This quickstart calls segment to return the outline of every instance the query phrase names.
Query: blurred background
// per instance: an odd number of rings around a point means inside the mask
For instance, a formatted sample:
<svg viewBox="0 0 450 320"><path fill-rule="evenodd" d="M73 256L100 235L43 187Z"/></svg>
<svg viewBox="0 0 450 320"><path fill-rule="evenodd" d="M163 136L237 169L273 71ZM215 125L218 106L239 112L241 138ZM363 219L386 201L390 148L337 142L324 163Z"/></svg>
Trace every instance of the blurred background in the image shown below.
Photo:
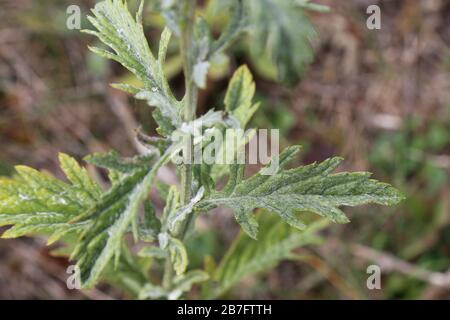
<svg viewBox="0 0 450 320"><path fill-rule="evenodd" d="M228 57L213 67L207 89L201 92L199 114L220 105L230 76L240 64L247 63L255 75L257 86L257 99L262 102L262 109L253 120L252 126L281 129L282 145L300 144L304 146L301 162L308 163L336 155L345 156L344 170L369 170L378 179L391 183L407 195L407 200L395 208L365 207L347 210L353 223L344 226L332 225L327 231L324 245L300 249L308 254L308 258L300 262L284 262L272 271L248 278L226 298L294 299L449 299L450 292L450 2L445 0L353 0L341 1L323 0L317 2L331 6L332 12L310 14L320 36L313 42L315 57L298 84L291 88L284 87L275 81L271 67L264 58L256 59L238 42ZM62 178L56 155L61 151L80 159L89 153L114 149L127 156L135 154L134 129L141 125L146 132L155 131L150 110L125 94L109 87L108 82L133 81L124 69L89 52L86 45L96 42L91 36L66 29L66 8L72 4L80 5L83 17L96 1L72 0L0 0L0 175L11 175L14 164L24 164L46 170ZM43 237L0 241L0 299L120 299L128 296L104 284L91 292L69 291L65 286L67 260L50 254ZM201 232L188 244L196 249L190 260L193 265L200 265L204 256L210 254L219 259L239 230L229 212L221 212L200 223ZM167 74L177 92L182 93L183 83L180 58L175 53L168 59ZM144 20L148 39L158 39L163 21L147 9ZM368 30L366 9L371 3L381 6L382 30ZM367 266L378 264L382 272L382 290L367 290ZM212 15L208 19L221 19Z"/></svg>

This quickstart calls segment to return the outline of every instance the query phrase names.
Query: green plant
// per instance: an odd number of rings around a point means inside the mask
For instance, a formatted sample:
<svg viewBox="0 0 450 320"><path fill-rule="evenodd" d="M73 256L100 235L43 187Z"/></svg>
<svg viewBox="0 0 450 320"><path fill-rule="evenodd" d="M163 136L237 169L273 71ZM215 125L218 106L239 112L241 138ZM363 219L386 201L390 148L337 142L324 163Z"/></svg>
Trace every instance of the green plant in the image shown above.
<svg viewBox="0 0 450 320"><path fill-rule="evenodd" d="M217 39L213 38L207 22L196 15L196 0L160 1L156 7L166 19L168 27L161 34L158 55L154 56L148 45L142 25L143 1L134 20L123 0L105 0L96 5L90 21L97 31L85 31L100 39L109 49L90 47L95 53L118 62L134 74L141 83L142 88L120 83L112 86L130 93L154 107L153 116L158 125L158 137L149 137L139 132L139 140L150 150L147 154L123 159L115 152L88 155L85 160L89 163L108 170L111 187L106 191L71 157L60 154L60 164L69 181L65 182L25 166L18 166L13 177L0 179L0 225L14 225L2 235L7 239L32 234L49 235L49 243L62 240L79 268L83 288L93 287L102 279L123 287L139 298L178 298L197 283L203 283L202 293L205 298L218 297L246 275L264 270L294 256L293 248L318 241L316 233L329 220L344 224L349 221L339 207L373 203L392 206L403 198L392 186L370 179L370 173L332 173L343 159L336 158L293 169L287 168L301 148L291 146L271 160L278 165L278 171L272 175L257 174L245 179L243 164L222 165L173 161L181 153L186 156L198 148L205 149L213 143L211 132L222 132L228 128L244 129L259 106L253 100L255 85L249 69L245 65L236 71L229 84L224 103L225 111L211 111L196 119L196 111L198 90L205 87L209 67L212 59L226 50L234 40L248 32L254 35L260 51L269 45L281 79L292 83L305 62L297 57L295 50L305 50L307 36L294 41L288 25L294 22L296 12L303 17L304 8L323 9L306 1L225 1L233 13L229 23ZM195 218L220 206L231 208L243 231L217 268L211 258L206 259L204 270L189 270L185 239L195 231ZM177 38L183 63L186 93L181 101L175 97L164 74L164 64L172 33ZM169 186L157 181L157 170L172 161L176 163L181 186ZM149 198L150 189L157 187L166 204L162 215L158 215ZM270 5L278 17L286 15L289 19L271 20L272 28L266 28L262 21L269 18L262 5ZM132 235L134 242L142 242L146 246L136 255L131 251L127 235ZM301 212L313 212L328 219L313 219L307 228ZM191 136L191 127L200 127L200 136L187 146L183 137ZM221 151L236 155L242 145L230 149L221 144ZM253 213L258 208L272 212L277 215ZM161 269L161 281L153 281ZM225 179L227 184L222 189L218 187ZM292 47L282 48L283 43Z"/></svg>

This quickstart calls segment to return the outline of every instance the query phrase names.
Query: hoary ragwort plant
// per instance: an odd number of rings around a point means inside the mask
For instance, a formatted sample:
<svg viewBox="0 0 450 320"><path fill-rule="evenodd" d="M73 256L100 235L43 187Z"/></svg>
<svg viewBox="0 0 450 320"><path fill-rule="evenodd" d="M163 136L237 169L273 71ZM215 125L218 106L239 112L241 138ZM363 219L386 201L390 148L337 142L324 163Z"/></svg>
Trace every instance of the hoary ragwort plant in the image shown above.
<svg viewBox="0 0 450 320"><path fill-rule="evenodd" d="M96 30L85 31L97 37L107 48L90 47L95 53L118 62L134 74L141 83L141 87L118 83L113 86L148 102L158 126L158 137L149 137L139 132L138 139L149 149L148 153L131 158L122 158L115 152L88 155L85 159L88 163L108 170L111 187L105 191L71 156L60 154L60 163L68 181L63 181L25 166L17 166L14 177L0 179L0 225L13 225L3 234L3 238L13 238L28 235L49 235L48 244L61 240L78 267L83 288L94 287L101 279L116 284L142 299L179 298L196 283L202 283L202 296L206 298L219 297L245 276L272 267L282 260L294 257L293 248L318 241L317 231L326 226L328 221L347 223L348 219L339 207L372 203L391 206L403 198L392 186L370 179L370 173L332 173L343 159L337 158L292 169L286 168L299 151L299 146L289 147L278 156L279 170L275 175L256 174L248 178L244 178L244 165L223 166L185 163L177 165L181 185L168 186L157 180L157 171L169 162L182 146L174 137L195 122L201 124L203 132L231 127L245 128L258 107L253 101L255 86L250 70L243 65L236 71L229 84L222 111L211 111L196 119L197 93L205 86L209 68L214 58L222 54L238 38L246 35L255 51L267 52L279 70L279 80L294 83L312 54L308 40L314 33L303 11L307 9L324 9L306 0L233 0L220 1L231 12L228 25L216 39L206 21L197 15L196 1L190 0L157 2L155 7L165 18L167 25L161 36L157 56L153 54L147 42L142 23L143 1L140 5L135 18L130 14L127 4L121 0L105 0L96 5L89 20ZM206 259L205 270L189 270L185 240L195 229L194 218L221 206L231 208L243 230L218 266L211 258ZM186 93L181 101L175 97L164 74L165 60L171 38L176 38L182 58ZM154 186L166 203L163 213L158 215L148 196ZM313 212L325 218L313 220L307 227L300 217L303 212ZM130 248L128 233L144 246L136 256ZM215 187L224 179L228 182L222 190ZM206 135L198 142L205 146L210 142ZM298 21L302 21L303 29L293 29ZM265 210L256 218L254 210L258 208Z"/></svg>

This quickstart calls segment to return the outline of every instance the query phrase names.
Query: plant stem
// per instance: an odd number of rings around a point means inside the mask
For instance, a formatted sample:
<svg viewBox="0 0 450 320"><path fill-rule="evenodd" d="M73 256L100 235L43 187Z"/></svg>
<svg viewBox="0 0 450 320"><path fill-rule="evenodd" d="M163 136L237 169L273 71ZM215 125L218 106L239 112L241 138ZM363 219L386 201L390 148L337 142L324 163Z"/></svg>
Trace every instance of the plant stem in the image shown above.
<svg viewBox="0 0 450 320"><path fill-rule="evenodd" d="M184 19L181 23L181 40L180 38L181 53L183 60L183 66L185 79L186 97L184 115L185 121L190 121L194 120L196 111L198 90L194 82L193 77L194 54L193 45L194 43L193 36L195 21L196 0L185 0L183 5L182 12L185 13Z"/></svg>
<svg viewBox="0 0 450 320"><path fill-rule="evenodd" d="M172 285L173 275L173 269L171 260L169 256L168 255L165 261L163 278L162 283L163 288L167 290L170 290Z"/></svg>
<svg viewBox="0 0 450 320"><path fill-rule="evenodd" d="M193 80L193 33L195 21L195 16L196 0L185 0L181 7L184 14L183 21L181 21L181 31L180 48L183 61L183 68L184 72L186 93L185 97L184 114L184 121L188 122L194 120L196 111L198 90ZM181 171L181 199L183 204L188 204L192 196L191 194L192 176L192 164L184 164Z"/></svg>
<svg viewBox="0 0 450 320"><path fill-rule="evenodd" d="M196 0L184 0L180 7L181 22L180 50L183 61L183 69L185 80L185 90L186 90L184 102L184 121L189 122L195 119L198 96L198 90L193 79L193 65L194 61L193 44L193 35L195 23L195 18ZM186 163L181 166L181 201L184 205L189 203L192 197L192 193L191 189L192 183L192 164ZM163 285L164 289L170 289L173 281L173 267L170 257L167 257L164 270ZM184 239L188 227L191 222L193 214L190 214L186 220L184 225L180 228L180 234L175 235L177 238ZM191 155L192 157L193 147L191 144Z"/></svg>

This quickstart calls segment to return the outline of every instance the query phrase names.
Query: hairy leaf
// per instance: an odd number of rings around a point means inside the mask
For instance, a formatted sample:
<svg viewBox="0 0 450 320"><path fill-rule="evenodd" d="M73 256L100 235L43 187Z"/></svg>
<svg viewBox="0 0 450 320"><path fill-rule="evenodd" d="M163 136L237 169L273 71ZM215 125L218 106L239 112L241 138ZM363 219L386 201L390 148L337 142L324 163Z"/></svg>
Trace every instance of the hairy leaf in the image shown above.
<svg viewBox="0 0 450 320"><path fill-rule="evenodd" d="M168 299L173 300L178 299L182 294L182 293L190 291L193 285L203 282L209 279L209 275L205 272L201 270L193 270L181 275L175 277L173 286L172 287L171 292L167 295Z"/></svg>
<svg viewBox="0 0 450 320"><path fill-rule="evenodd" d="M144 215L142 220L139 225L139 238L144 241L148 242L152 242L156 240L161 230L161 223L160 219L156 215L156 213L153 205L147 200L144 204Z"/></svg>
<svg viewBox="0 0 450 320"><path fill-rule="evenodd" d="M71 256L79 261L77 263L80 268L81 274L81 280L84 287L90 287L94 285L109 262L114 255L118 260L120 252L120 247L123 236L127 231L130 224L137 219L137 213L140 205L150 190L155 178L156 174L160 167L166 163L171 155L171 149L159 159L150 170L137 170L127 175L121 179L120 183L115 185L107 192L102 197L92 208L76 218L75 221L83 221L87 218L96 220L82 235L77 246Z"/></svg>
<svg viewBox="0 0 450 320"><path fill-rule="evenodd" d="M238 127L242 129L246 128L251 118L259 108L259 103L253 103L255 91L255 84L251 73L247 66L244 65L236 70L229 84L224 101L225 109L230 115L230 118L234 119L239 123ZM213 181L217 181L229 172L229 166L219 163L227 163L226 159L235 159L239 150L243 150L245 146L251 139L255 131L234 130L226 132L226 138L215 152L216 164L207 169ZM212 145L216 143L215 141Z"/></svg>
<svg viewBox="0 0 450 320"><path fill-rule="evenodd" d="M188 264L188 258L186 249L182 242L176 238L170 237L169 239L168 248L170 256L171 261L173 265L175 271L177 275L181 275L186 271Z"/></svg>
<svg viewBox="0 0 450 320"><path fill-rule="evenodd" d="M192 213L194 207L202 198L206 189L202 186L197 193L191 200L188 204L182 207L177 210L172 212L168 217L168 222L167 220L168 227L172 234L177 234L177 233L183 222L184 222L188 215Z"/></svg>
<svg viewBox="0 0 450 320"><path fill-rule="evenodd" d="M107 153L95 153L87 156L83 159L87 162L93 164L98 167L117 171L124 174L131 173L137 170L148 170L153 162L154 163L157 157L155 154L142 155L131 158L122 158L116 151L112 150Z"/></svg>
<svg viewBox="0 0 450 320"><path fill-rule="evenodd" d="M179 21L180 1L174 0L156 0L150 2L153 10L160 13L164 17L166 24L170 29L176 36L180 36L181 31L180 30Z"/></svg>
<svg viewBox="0 0 450 320"><path fill-rule="evenodd" d="M208 58L208 54L210 50L212 38L210 29L207 23L204 19L200 17L197 21L195 28L194 37L195 41L194 46L194 57L195 59L193 69L193 79L197 87L204 89L206 85L207 76L210 65Z"/></svg>
<svg viewBox="0 0 450 320"><path fill-rule="evenodd" d="M246 28L248 23L247 19L247 15L242 0L233 1L230 5L230 14L231 18L227 26L216 41L213 42L211 52L210 50L209 56L211 57L222 52L227 49L227 47L233 43L238 37L242 35Z"/></svg>
<svg viewBox="0 0 450 320"><path fill-rule="evenodd" d="M243 165L234 165L230 181L223 191L214 193L207 198L199 202L198 207L209 209L218 206L224 206L232 208L236 219L251 238L257 237L258 225L253 214L253 208L263 208L276 213L291 226L301 229L305 227L303 223L296 215L296 211L310 211L326 217L337 223L345 223L349 221L345 215L338 207L343 206L354 206L371 203L386 205L394 205L404 198L399 192L389 185L370 179L370 172L350 173L346 172L331 174L341 162L342 158L332 158L323 162L288 170L281 170L273 175L263 175L259 173L246 180L243 180ZM300 149L295 146L287 149L277 159L282 169Z"/></svg>
<svg viewBox="0 0 450 320"><path fill-rule="evenodd" d="M171 32L166 28L162 33L158 58L156 59L150 49L143 30L142 21L143 2L142 2L134 20L124 0L105 0L98 3L92 11L94 16L87 18L98 31L85 30L85 32L95 35L113 51L90 47L92 51L106 58L117 61L134 74L144 84L144 88L140 89L121 84L115 85L115 87L135 94L136 98L146 100L150 105L158 108L154 117L161 127L161 132L171 131L170 125L176 126L181 123L180 110L180 104L172 94L164 74L163 67Z"/></svg>
<svg viewBox="0 0 450 320"><path fill-rule="evenodd" d="M169 229L168 222L179 207L179 203L180 195L176 186L171 186L170 188L167 196L162 218L162 231L166 233Z"/></svg>
<svg viewBox="0 0 450 320"><path fill-rule="evenodd" d="M275 65L277 66L279 79L288 84L295 84L303 72L306 65L312 61L313 57L313 51L311 47L310 41L316 37L316 31L304 11L305 5L300 4L293 0L249 0L245 2L250 25L250 32L256 43L252 47L255 57L267 52Z"/></svg>
<svg viewBox="0 0 450 320"><path fill-rule="evenodd" d="M289 258L293 255L292 251L298 247L319 242L320 238L317 236L317 232L327 226L328 222L324 219L314 222L304 231L300 232L284 223L275 215L265 214L258 219L261 227L261 238L254 242L243 233L237 238L226 254L218 267L214 273L213 278L219 283L215 295L219 296L247 276L264 271L276 266L280 262Z"/></svg>
<svg viewBox="0 0 450 320"><path fill-rule="evenodd" d="M255 92L255 84L251 73L247 66L242 65L235 73L230 81L224 101L226 110L235 116L240 121L241 128L245 128L251 118L258 109L260 104L253 104L253 99Z"/></svg>
<svg viewBox="0 0 450 320"><path fill-rule="evenodd" d="M139 295L139 299L157 299L166 298L170 300L174 300L179 298L184 292L189 292L194 284L206 281L209 277L208 274L203 271L199 270L194 270L186 273L182 275L175 277L171 288L167 289L151 284L147 284L141 291Z"/></svg>
<svg viewBox="0 0 450 320"><path fill-rule="evenodd" d="M152 246L148 247L145 247L140 250L138 254L141 257L145 257L159 259L165 259L167 256L166 252L162 249L158 247Z"/></svg>
<svg viewBox="0 0 450 320"><path fill-rule="evenodd" d="M103 276L105 280L120 288L122 288L134 296L138 296L141 291L148 282L149 281L147 276L151 260L144 257L135 257L125 243L122 242L120 258L117 266L110 264L106 269Z"/></svg>
<svg viewBox="0 0 450 320"><path fill-rule="evenodd" d="M69 233L77 233L86 228L88 222L70 223L72 219L94 204L101 195L102 191L97 183L90 178L86 170L80 167L74 159L64 154L59 155L61 167L70 182L68 184L49 175L25 166L16 166L17 174L11 178L0 178L0 225L12 225L14 226L3 234L3 238L14 238L29 234L51 234L50 243Z"/></svg>

